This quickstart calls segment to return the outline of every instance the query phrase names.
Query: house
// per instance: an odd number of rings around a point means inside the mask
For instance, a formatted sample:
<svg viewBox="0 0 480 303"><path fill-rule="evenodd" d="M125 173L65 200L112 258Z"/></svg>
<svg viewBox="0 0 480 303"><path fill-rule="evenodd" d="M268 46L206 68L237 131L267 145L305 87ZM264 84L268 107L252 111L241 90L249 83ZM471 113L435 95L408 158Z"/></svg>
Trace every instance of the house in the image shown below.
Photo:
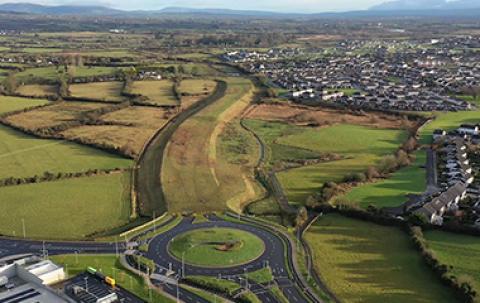
<svg viewBox="0 0 480 303"><path fill-rule="evenodd" d="M462 124L458 129L457 131L461 134L471 135L471 136L480 134L479 133L479 129L478 125Z"/></svg>
<svg viewBox="0 0 480 303"><path fill-rule="evenodd" d="M431 224L438 225L443 225L443 216L449 211L454 211L458 210L458 203L466 197L467 191L467 187L463 182L458 182L449 188L439 196L433 199L429 202L425 204L420 208L414 211L414 213L424 216Z"/></svg>
<svg viewBox="0 0 480 303"><path fill-rule="evenodd" d="M434 129L433 136L433 140L436 141L440 139L445 137L447 134L448 133L444 130L440 129L436 129L435 131Z"/></svg>

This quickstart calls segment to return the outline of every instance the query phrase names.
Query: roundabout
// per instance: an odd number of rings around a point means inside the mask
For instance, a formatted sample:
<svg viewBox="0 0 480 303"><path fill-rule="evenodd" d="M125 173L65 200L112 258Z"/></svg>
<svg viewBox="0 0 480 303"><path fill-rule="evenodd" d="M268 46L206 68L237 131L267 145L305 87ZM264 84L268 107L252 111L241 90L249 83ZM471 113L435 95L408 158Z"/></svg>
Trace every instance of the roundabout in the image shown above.
<svg viewBox="0 0 480 303"><path fill-rule="evenodd" d="M232 281L240 285L245 285L244 275L269 267L275 282L280 288L289 302L303 303L312 302L322 302L315 299L311 300L306 298L316 297L303 287L299 289L298 285L306 285L300 280L297 270L293 264L293 247L282 233L244 217L241 221L236 218L221 217L212 214L206 216L207 221L193 224L193 217L183 217L177 225L151 238L148 242L148 250L142 255L155 263L154 277L170 277L175 285L175 279L199 278L204 277ZM248 283L250 290L255 291L261 302L277 302L263 286L252 283ZM159 278L159 285L163 283L163 278ZM175 293L175 289L171 287L170 292Z"/></svg>
<svg viewBox="0 0 480 303"><path fill-rule="evenodd" d="M168 245L168 250L171 255L181 262L182 258L186 264L207 267L223 268L228 267L237 266L250 263L259 258L265 251L265 245L262 239L252 233L238 229L228 228L203 228L186 232L177 236L170 241Z"/></svg>

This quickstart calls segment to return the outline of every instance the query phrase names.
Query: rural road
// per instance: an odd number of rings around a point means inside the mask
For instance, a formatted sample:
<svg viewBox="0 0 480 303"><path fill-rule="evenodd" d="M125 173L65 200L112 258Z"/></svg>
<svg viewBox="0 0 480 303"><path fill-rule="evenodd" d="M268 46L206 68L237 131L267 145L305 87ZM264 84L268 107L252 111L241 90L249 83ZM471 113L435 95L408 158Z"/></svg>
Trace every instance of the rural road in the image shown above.
<svg viewBox="0 0 480 303"><path fill-rule="evenodd" d="M151 216L155 213L159 214L164 213L167 209L163 191L161 184L161 170L163 163L163 158L165 149L172 136L179 126L189 118L211 104L218 100L224 96L228 85L222 81L217 81L217 85L213 93L207 97L191 106L172 119L161 129L157 133L146 146L139 157L138 164L138 168L135 173L135 187L137 191L137 200L142 202L139 206L140 214L144 216Z"/></svg>

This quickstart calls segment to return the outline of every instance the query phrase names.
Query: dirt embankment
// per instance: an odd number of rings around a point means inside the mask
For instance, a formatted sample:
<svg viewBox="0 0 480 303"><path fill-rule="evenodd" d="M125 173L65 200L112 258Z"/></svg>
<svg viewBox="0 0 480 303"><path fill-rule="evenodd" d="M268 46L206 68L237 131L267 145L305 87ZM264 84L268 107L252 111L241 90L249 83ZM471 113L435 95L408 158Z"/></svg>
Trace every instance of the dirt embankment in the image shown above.
<svg viewBox="0 0 480 303"><path fill-rule="evenodd" d="M396 129L401 128L413 128L416 122L394 116L380 113L362 112L345 110L325 109L326 108L319 109L287 104L262 104L256 106L248 112L247 118L271 121L278 121L285 122L297 125L324 126L328 126L334 124L344 123L362 125L372 127Z"/></svg>

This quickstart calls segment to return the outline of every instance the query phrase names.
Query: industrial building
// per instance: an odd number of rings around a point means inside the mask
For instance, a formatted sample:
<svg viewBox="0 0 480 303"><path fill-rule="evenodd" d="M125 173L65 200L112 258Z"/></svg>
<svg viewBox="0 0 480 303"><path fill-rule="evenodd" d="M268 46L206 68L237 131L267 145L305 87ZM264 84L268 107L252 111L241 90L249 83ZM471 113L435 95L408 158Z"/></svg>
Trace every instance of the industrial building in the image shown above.
<svg viewBox="0 0 480 303"><path fill-rule="evenodd" d="M41 302L56 303L73 302L64 295L55 291L47 286L64 279L65 275L63 268L56 265L50 261L39 261L40 258L33 256L23 258L14 260L4 264L0 264L0 302L5 303L36 303Z"/></svg>

